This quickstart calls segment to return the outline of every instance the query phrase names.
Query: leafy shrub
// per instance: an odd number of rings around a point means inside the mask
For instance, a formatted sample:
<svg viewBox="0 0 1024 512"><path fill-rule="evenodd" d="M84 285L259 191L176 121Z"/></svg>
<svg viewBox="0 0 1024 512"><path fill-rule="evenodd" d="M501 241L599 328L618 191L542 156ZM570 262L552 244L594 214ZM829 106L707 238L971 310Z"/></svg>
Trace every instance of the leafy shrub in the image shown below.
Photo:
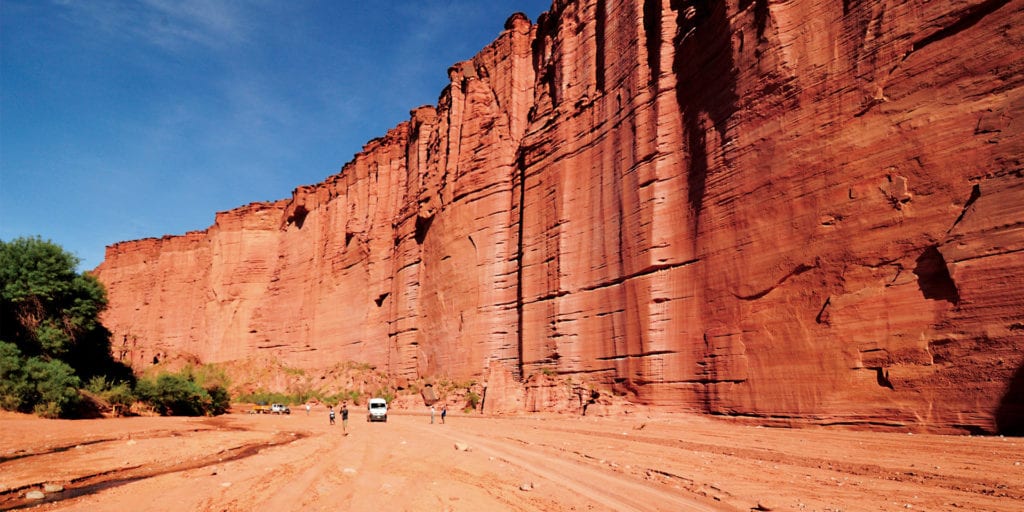
<svg viewBox="0 0 1024 512"><path fill-rule="evenodd" d="M304 403L299 396L281 393L259 390L255 392L238 396L237 400L241 402L252 403L281 403L289 405L294 405L300 403Z"/></svg>
<svg viewBox="0 0 1024 512"><path fill-rule="evenodd" d="M175 415L192 416L221 414L227 411L230 404L230 396L226 388L218 385L205 389L193 380L191 374L187 372L176 374L163 373L153 378L142 379L138 383L135 390L136 394L140 400L150 405L161 415Z"/></svg>
<svg viewBox="0 0 1024 512"><path fill-rule="evenodd" d="M26 412L25 408L27 404L31 409L33 388L24 373L25 360L21 357L21 353L14 344L0 341L0 407L7 410Z"/></svg>
<svg viewBox="0 0 1024 512"><path fill-rule="evenodd" d="M360 392L356 390L346 390L327 397L328 403L349 402L355 405L360 405L362 396Z"/></svg>
<svg viewBox="0 0 1024 512"><path fill-rule="evenodd" d="M77 406L80 399L77 389L80 385L80 381L70 366L59 360L44 360L37 357L23 358L16 346L10 343L0 342L0 404L6 409L24 412L33 412L43 417L54 418L65 416Z"/></svg>
<svg viewBox="0 0 1024 512"><path fill-rule="evenodd" d="M381 388L376 392L374 396L377 397L384 398L387 403L389 404L395 399L395 395L393 391L387 388Z"/></svg>
<svg viewBox="0 0 1024 512"><path fill-rule="evenodd" d="M291 394L261 390L251 393L237 396L237 401L248 403L281 403L291 405L303 404L312 400L323 403L332 404L346 402L356 405L360 404L363 395L357 390L347 390L332 394L327 394L320 390L313 389Z"/></svg>
<svg viewBox="0 0 1024 512"><path fill-rule="evenodd" d="M480 404L481 399L480 395L473 391L469 391L466 395L466 404L465 411L468 412L478 409L477 408Z"/></svg>
<svg viewBox="0 0 1024 512"><path fill-rule="evenodd" d="M44 361L37 358L29 358L25 368L25 372L30 381L34 383L36 398L32 411L43 417L52 418L60 417L77 406L79 399L78 388L81 384L73 369L67 364L59 360Z"/></svg>
<svg viewBox="0 0 1024 512"><path fill-rule="evenodd" d="M218 385L206 388L206 390L210 398L210 404L207 413L214 415L218 415L226 413L230 409L231 397L227 389Z"/></svg>
<svg viewBox="0 0 1024 512"><path fill-rule="evenodd" d="M101 374L90 379L86 385L85 389L104 400L116 409L125 411L138 400L130 383L126 382L122 382L114 383L109 381Z"/></svg>
<svg viewBox="0 0 1024 512"><path fill-rule="evenodd" d="M125 411L129 408L137 401L137 397L129 384L121 382L115 385L101 395L111 405L116 407L122 411Z"/></svg>

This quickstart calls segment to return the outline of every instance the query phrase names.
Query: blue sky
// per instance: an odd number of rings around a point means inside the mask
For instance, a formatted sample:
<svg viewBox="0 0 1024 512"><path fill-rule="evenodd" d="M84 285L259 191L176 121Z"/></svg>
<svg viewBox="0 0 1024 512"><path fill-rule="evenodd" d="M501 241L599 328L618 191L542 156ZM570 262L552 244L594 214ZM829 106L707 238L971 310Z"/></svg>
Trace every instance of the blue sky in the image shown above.
<svg viewBox="0 0 1024 512"><path fill-rule="evenodd" d="M253 202L287 198L295 186L317 183L338 171L366 142L406 119L411 108L437 102L451 64L469 58L499 35L508 16L520 10L532 20L550 7L550 0L217 1L213 0L0 0L0 240L36 235L59 244L82 259L79 270L91 270L102 261L106 244L204 229L212 225L215 213Z"/></svg>

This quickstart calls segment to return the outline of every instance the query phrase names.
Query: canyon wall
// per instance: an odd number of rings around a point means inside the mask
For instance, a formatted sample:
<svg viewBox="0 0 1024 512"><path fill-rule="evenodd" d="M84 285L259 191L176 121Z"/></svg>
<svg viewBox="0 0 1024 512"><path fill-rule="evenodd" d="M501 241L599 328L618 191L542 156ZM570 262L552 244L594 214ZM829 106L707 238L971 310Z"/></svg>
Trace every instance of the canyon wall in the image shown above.
<svg viewBox="0 0 1024 512"><path fill-rule="evenodd" d="M788 0L556 0L536 24L514 14L499 37L472 59L452 66L437 105L415 108L409 120L369 144L334 176L276 203L257 203L219 214L207 231L115 244L95 273L107 285L111 305L102 320L113 333L114 354L140 369L167 357L222 363L266 354L297 368L326 368L346 359L369 363L396 378L490 379L505 382L557 375L623 393L633 401L677 410L824 424L905 425L939 430L1024 431L1024 60L1024 0L852 1ZM504 400L510 409L537 399Z"/></svg>

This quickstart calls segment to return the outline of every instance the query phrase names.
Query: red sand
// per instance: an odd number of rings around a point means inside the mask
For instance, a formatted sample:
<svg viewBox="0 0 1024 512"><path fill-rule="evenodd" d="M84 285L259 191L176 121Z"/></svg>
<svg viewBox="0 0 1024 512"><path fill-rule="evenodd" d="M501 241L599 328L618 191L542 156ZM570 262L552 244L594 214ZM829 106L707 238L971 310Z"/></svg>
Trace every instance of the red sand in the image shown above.
<svg viewBox="0 0 1024 512"><path fill-rule="evenodd" d="M42 510L140 511L155 510L236 511L512 510L531 511L586 510L818 510L987 510L1018 511L1024 496L1024 440L1017 438L949 436L822 429L761 428L684 415L632 414L601 418L556 416L491 418L450 413L446 424L431 424L428 414L393 413L387 423L366 423L361 409L354 409L345 437L341 423L330 427L325 409L315 407L311 416L298 408L291 416L230 415L214 418L138 418L70 421L46 420L6 413L0 416L0 510L31 504ZM25 500L24 495L48 482L62 484L66 491L48 494L54 501L41 504Z"/></svg>

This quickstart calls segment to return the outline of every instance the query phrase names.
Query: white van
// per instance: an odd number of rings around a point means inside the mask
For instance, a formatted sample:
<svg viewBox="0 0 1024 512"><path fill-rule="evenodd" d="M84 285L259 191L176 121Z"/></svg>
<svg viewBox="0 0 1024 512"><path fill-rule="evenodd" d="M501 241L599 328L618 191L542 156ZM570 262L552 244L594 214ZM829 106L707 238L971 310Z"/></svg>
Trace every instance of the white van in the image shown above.
<svg viewBox="0 0 1024 512"><path fill-rule="evenodd" d="M382 398L371 398L368 402L368 410L367 421L380 421L387 422L387 401Z"/></svg>

